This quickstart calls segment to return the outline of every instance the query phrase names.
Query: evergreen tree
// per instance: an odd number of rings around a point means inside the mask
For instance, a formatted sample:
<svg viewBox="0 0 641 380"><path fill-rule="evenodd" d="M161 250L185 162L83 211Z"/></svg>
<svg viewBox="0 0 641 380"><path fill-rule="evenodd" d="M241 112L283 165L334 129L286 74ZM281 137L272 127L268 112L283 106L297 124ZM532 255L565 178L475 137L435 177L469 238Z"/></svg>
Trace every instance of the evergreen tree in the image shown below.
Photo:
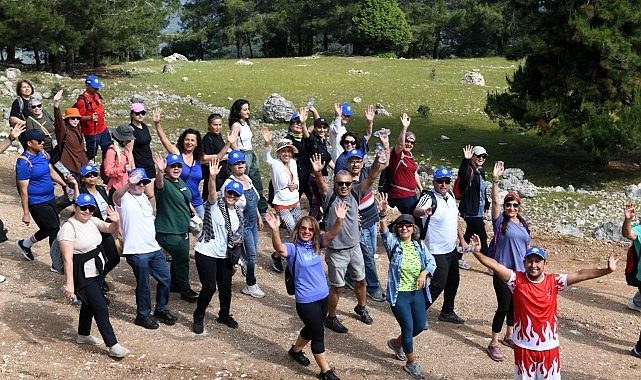
<svg viewBox="0 0 641 380"><path fill-rule="evenodd" d="M397 0L362 0L358 2L356 13L352 19L353 23L354 52L366 54L369 50L375 53L380 53L393 52L406 49L412 40L412 32L403 12L398 5Z"/></svg>

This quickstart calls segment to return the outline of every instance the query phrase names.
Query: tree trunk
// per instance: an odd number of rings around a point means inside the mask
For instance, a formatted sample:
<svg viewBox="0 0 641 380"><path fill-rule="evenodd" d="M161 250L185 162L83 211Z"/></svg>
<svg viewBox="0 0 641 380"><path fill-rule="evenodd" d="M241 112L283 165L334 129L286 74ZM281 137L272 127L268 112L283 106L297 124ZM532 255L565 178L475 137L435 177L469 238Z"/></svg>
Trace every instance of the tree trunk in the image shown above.
<svg viewBox="0 0 641 380"><path fill-rule="evenodd" d="M253 50L251 40L251 36L247 35L246 34L246 38L249 51L249 58L253 58Z"/></svg>
<svg viewBox="0 0 641 380"><path fill-rule="evenodd" d="M74 49L72 48L67 48L65 54L65 69L67 73L73 73L75 70L75 60Z"/></svg>
<svg viewBox="0 0 641 380"><path fill-rule="evenodd" d="M6 47L7 56L6 61L9 62L15 62L16 58L15 51L15 45L11 45Z"/></svg>
<svg viewBox="0 0 641 380"><path fill-rule="evenodd" d="M34 46L33 50L35 62L37 72L41 70L41 62L40 57L38 53L38 48Z"/></svg>
<svg viewBox="0 0 641 380"><path fill-rule="evenodd" d="M328 51L328 47L329 43L328 35L327 33L323 33L323 51Z"/></svg>
<svg viewBox="0 0 641 380"><path fill-rule="evenodd" d="M435 59L439 59L440 51L440 27L435 30L434 36L435 34L435 39L432 52L432 58Z"/></svg>
<svg viewBox="0 0 641 380"><path fill-rule="evenodd" d="M98 68L100 64L101 54L100 48L97 45L95 48L94 46L93 59L93 68Z"/></svg>
<svg viewBox="0 0 641 380"><path fill-rule="evenodd" d="M243 47L242 37L241 35L237 35L236 40L236 46L237 54L237 58L241 59L243 58L242 53L242 45Z"/></svg>
<svg viewBox="0 0 641 380"><path fill-rule="evenodd" d="M49 59L51 70L52 73L57 74L61 72L61 63L60 56L58 52L49 52Z"/></svg>

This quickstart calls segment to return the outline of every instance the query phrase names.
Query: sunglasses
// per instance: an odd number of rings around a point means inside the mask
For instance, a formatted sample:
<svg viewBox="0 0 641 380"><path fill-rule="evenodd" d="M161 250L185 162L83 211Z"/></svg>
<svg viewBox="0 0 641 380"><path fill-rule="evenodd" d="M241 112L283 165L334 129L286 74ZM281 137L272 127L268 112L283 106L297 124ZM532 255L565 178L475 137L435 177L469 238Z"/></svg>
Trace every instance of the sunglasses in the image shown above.
<svg viewBox="0 0 641 380"><path fill-rule="evenodd" d="M44 144L45 141L43 140L34 140L36 139L32 140L33 141L35 141L39 144Z"/></svg>
<svg viewBox="0 0 641 380"><path fill-rule="evenodd" d="M294 121L289 124L291 125L302 125L302 122L300 121Z"/></svg>
<svg viewBox="0 0 641 380"><path fill-rule="evenodd" d="M352 182L350 182L338 181L334 183L337 185L339 186L337 187L348 187L352 185Z"/></svg>
<svg viewBox="0 0 641 380"><path fill-rule="evenodd" d="M168 166L173 169L176 168L182 168L183 166L183 164L181 163L174 163Z"/></svg>
<svg viewBox="0 0 641 380"><path fill-rule="evenodd" d="M238 161L235 163L231 165L242 165L246 164L246 161Z"/></svg>
<svg viewBox="0 0 641 380"><path fill-rule="evenodd" d="M30 108L33 109L42 108L42 104L37 104L39 105L31 105Z"/></svg>
<svg viewBox="0 0 641 380"><path fill-rule="evenodd" d="M303 232L307 231L308 232L314 232L314 228L312 227L300 226L299 230Z"/></svg>
<svg viewBox="0 0 641 380"><path fill-rule="evenodd" d="M356 145L356 141L354 140L345 140L343 143L343 145Z"/></svg>
<svg viewBox="0 0 641 380"><path fill-rule="evenodd" d="M82 119L79 117L70 117L67 119L72 120L80 121Z"/></svg>
<svg viewBox="0 0 641 380"><path fill-rule="evenodd" d="M415 143L415 141L414 140L410 140L406 139L405 142L407 144L414 145Z"/></svg>
<svg viewBox="0 0 641 380"><path fill-rule="evenodd" d="M87 173L84 177L85 178L93 178L98 177L99 174L96 172L89 172L91 173Z"/></svg>
<svg viewBox="0 0 641 380"><path fill-rule="evenodd" d="M135 117L136 116L140 116L140 115L144 116L146 115L146 111L142 110L144 111L136 112L134 112Z"/></svg>
<svg viewBox="0 0 641 380"><path fill-rule="evenodd" d="M435 182L439 184L444 184L442 183L449 184L451 183L451 179L447 178L448 179L436 179Z"/></svg>
<svg viewBox="0 0 641 380"><path fill-rule="evenodd" d="M140 181L135 185L138 186L144 186L146 185L145 182L146 181Z"/></svg>
<svg viewBox="0 0 641 380"><path fill-rule="evenodd" d="M483 154L479 155L475 155L476 157L484 160L487 159L488 155L487 157L487 154Z"/></svg>
<svg viewBox="0 0 641 380"><path fill-rule="evenodd" d="M511 203L506 203L503 205L507 208L509 207L513 208L517 208L517 210L520 206L520 204L515 202Z"/></svg>
<svg viewBox="0 0 641 380"><path fill-rule="evenodd" d="M403 224L398 224L398 228L401 229L401 228L406 229L413 228L413 224L409 223L401 223Z"/></svg>
<svg viewBox="0 0 641 380"><path fill-rule="evenodd" d="M322 124L320 125L315 127L315 128L320 129L326 129L330 128L325 124Z"/></svg>
<svg viewBox="0 0 641 380"><path fill-rule="evenodd" d="M240 197L240 195L233 191L226 191L225 195L226 194L228 196L236 197Z"/></svg>
<svg viewBox="0 0 641 380"><path fill-rule="evenodd" d="M81 211L88 211L93 213L95 211L96 207L91 205L86 205L82 206L78 206Z"/></svg>

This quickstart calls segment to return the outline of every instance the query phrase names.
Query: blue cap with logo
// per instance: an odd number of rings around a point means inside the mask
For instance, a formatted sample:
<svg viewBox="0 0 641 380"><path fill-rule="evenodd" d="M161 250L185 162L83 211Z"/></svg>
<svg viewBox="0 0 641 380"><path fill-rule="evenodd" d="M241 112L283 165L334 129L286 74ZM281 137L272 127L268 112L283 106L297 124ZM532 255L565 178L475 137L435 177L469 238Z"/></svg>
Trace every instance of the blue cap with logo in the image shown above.
<svg viewBox="0 0 641 380"><path fill-rule="evenodd" d="M93 88L98 89L102 87L102 85L97 76L95 75L90 75L86 78L85 83L85 84L92 87Z"/></svg>
<svg viewBox="0 0 641 380"><path fill-rule="evenodd" d="M95 165L91 164L85 164L81 169L81 176L84 177L88 174L91 173L99 173L98 169Z"/></svg>
<svg viewBox="0 0 641 380"><path fill-rule="evenodd" d="M292 123L298 120L299 122L300 120L300 115L296 112L292 114L290 118L289 122Z"/></svg>
<svg viewBox="0 0 641 380"><path fill-rule="evenodd" d="M341 106L342 115L345 116L352 116L352 112L351 105L348 103L342 103Z"/></svg>
<svg viewBox="0 0 641 380"><path fill-rule="evenodd" d="M95 206L96 204L94 196L90 194L86 193L81 193L77 199L76 198L75 204L79 206L86 206L90 205Z"/></svg>
<svg viewBox="0 0 641 380"><path fill-rule="evenodd" d="M356 158L363 159L364 157L363 153L358 149L354 149L347 152L347 160L351 159L352 158Z"/></svg>
<svg viewBox="0 0 641 380"><path fill-rule="evenodd" d="M232 150L232 151L228 153L228 162L230 165L234 165L238 163L239 162L245 162L246 160L245 155L239 150Z"/></svg>
<svg viewBox="0 0 641 380"><path fill-rule="evenodd" d="M438 168L434 173L434 179L449 178L451 178L451 173L449 169L445 168Z"/></svg>
<svg viewBox="0 0 641 380"><path fill-rule="evenodd" d="M526 252L525 256L526 258L531 255L536 255L540 257L544 260L548 259L547 258L547 256L544 250L541 248L537 246L531 246Z"/></svg>
<svg viewBox="0 0 641 380"><path fill-rule="evenodd" d="M243 186L240 182L233 180L232 179L225 187L225 192L229 191L234 192L240 197L243 193Z"/></svg>
<svg viewBox="0 0 641 380"><path fill-rule="evenodd" d="M130 177L134 172L138 172L141 174L141 178L140 181L142 181L145 185L149 183L151 181L147 175L147 174L144 168L133 168L135 169L131 169L128 174L129 174Z"/></svg>
<svg viewBox="0 0 641 380"><path fill-rule="evenodd" d="M177 154L168 154L166 157L166 161L168 166L173 164L176 163L181 163L182 165L182 161L179 155Z"/></svg>

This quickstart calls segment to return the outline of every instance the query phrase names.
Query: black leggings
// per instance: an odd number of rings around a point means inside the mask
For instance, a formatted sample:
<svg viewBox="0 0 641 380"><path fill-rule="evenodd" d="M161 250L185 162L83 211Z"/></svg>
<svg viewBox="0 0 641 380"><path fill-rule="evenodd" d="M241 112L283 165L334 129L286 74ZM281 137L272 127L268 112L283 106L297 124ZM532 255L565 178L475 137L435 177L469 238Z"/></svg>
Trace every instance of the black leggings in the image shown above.
<svg viewBox="0 0 641 380"><path fill-rule="evenodd" d="M109 319L109 312L107 304L101 290L101 286L105 278L102 275L97 277L87 278L85 284L85 290L86 302L83 301L80 309L78 327L77 331L79 335L90 335L92 323L92 318L94 319L101 335L107 347L110 347L118 343Z"/></svg>
<svg viewBox="0 0 641 380"><path fill-rule="evenodd" d="M233 267L229 258L216 258L204 255L196 250L195 255L195 261L197 270L202 287L198 297L196 310L194 311L194 315L203 316L217 288L219 292L219 300L220 306L219 317L226 317L230 315L230 307L232 295L232 281Z"/></svg>
<svg viewBox="0 0 641 380"><path fill-rule="evenodd" d="M481 244L481 251L483 254L487 254L488 248L488 238L483 217L465 217L464 219L466 223L466 230L464 236L464 240L469 244L471 240L472 235L476 234L479 236ZM459 252L459 259L461 259L463 254Z"/></svg>
<svg viewBox="0 0 641 380"><path fill-rule="evenodd" d="M300 335L303 339L311 341L311 350L314 355L325 353L324 340L324 322L328 312L328 297L324 298L310 303L296 303L296 310L299 317L304 324L304 327L300 330Z"/></svg>
<svg viewBox="0 0 641 380"><path fill-rule="evenodd" d="M55 203L55 199L41 203L32 205L29 206L29 211L34 221L39 228L39 229L34 235L34 236L38 242L48 237L49 245L50 246L56 238L59 228L60 223L57 209Z"/></svg>
<svg viewBox="0 0 641 380"><path fill-rule="evenodd" d="M499 278L494 273L493 278L493 284L497 300L497 309L494 316L492 324L492 330L495 334L501 332L504 319L508 326L514 326L514 308L512 296L512 293L506 283Z"/></svg>

